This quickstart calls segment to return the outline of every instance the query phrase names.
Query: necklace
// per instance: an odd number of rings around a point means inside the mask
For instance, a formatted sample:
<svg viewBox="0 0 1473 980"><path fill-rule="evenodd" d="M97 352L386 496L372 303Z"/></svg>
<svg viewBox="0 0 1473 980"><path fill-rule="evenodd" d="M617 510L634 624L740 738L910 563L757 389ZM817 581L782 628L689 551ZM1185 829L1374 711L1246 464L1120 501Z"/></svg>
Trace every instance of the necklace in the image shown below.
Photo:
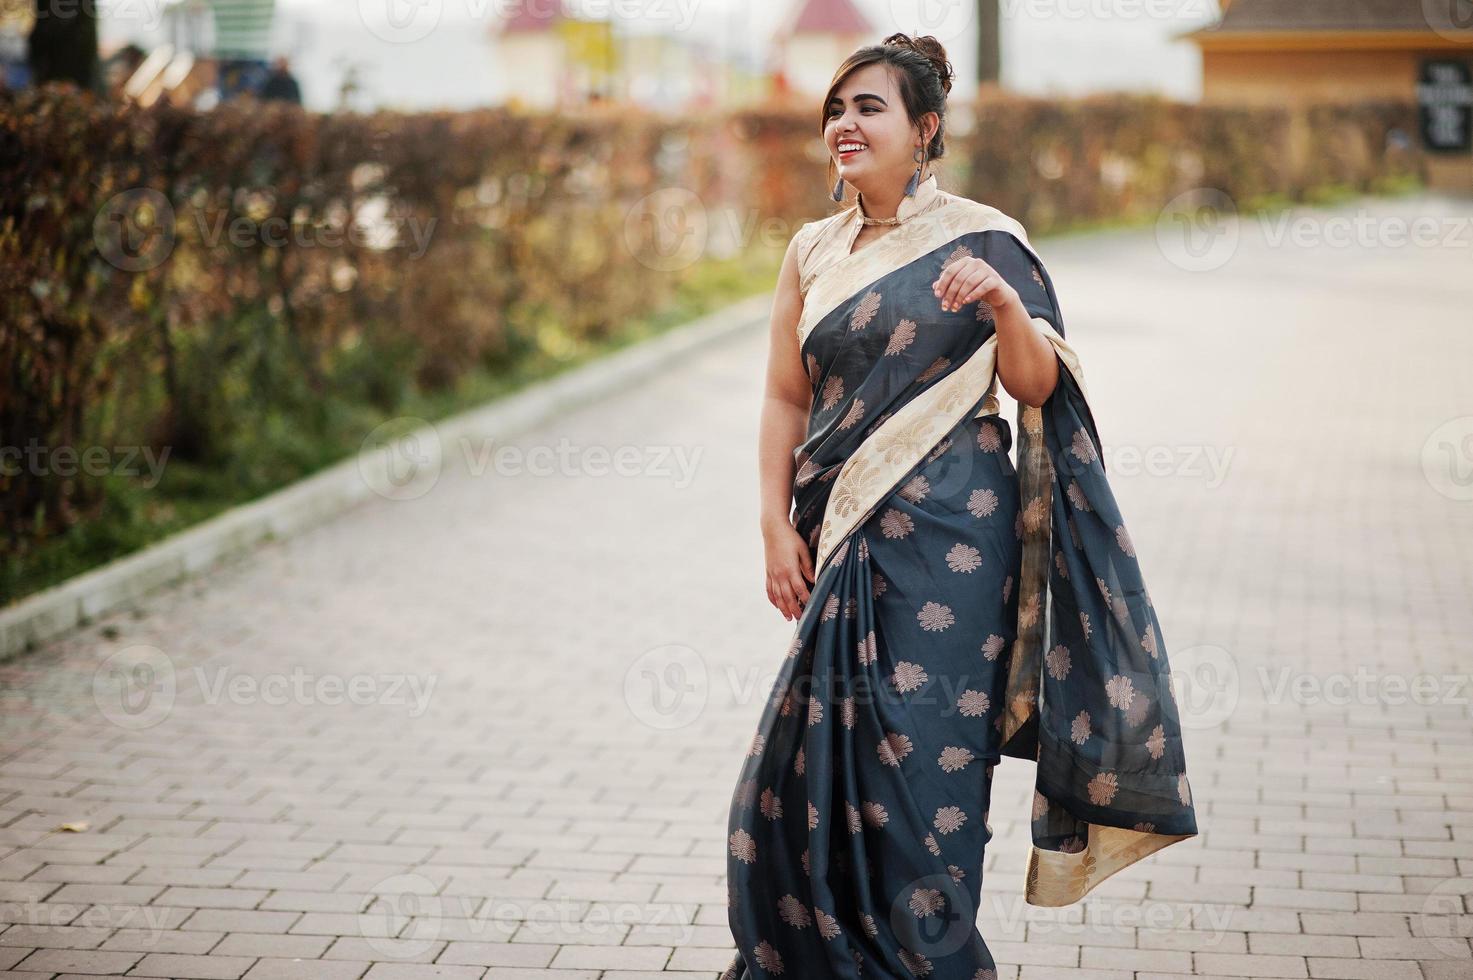
<svg viewBox="0 0 1473 980"><path fill-rule="evenodd" d="M864 212L862 192L858 194L854 208L862 226L897 226L924 210L928 210L937 197L939 193L935 174L929 174L925 180L920 182L915 192L910 195L902 196L893 217L875 217Z"/></svg>

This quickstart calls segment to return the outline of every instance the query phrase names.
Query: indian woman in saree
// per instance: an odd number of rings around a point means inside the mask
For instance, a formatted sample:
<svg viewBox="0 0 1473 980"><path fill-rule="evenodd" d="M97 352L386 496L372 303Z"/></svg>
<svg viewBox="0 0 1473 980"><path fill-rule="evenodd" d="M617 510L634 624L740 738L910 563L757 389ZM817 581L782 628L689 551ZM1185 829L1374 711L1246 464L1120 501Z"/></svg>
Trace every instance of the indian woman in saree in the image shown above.
<svg viewBox="0 0 1473 980"><path fill-rule="evenodd" d="M861 189L854 207L800 227L784 263L801 299L793 343L773 350L801 365L802 438L792 451L786 532L809 554L801 587L769 579L769 595L798 621L730 800L727 833L728 912L737 954L722 978L995 980L998 968L977 926L994 769L1006 755L1036 763L1025 901L1042 907L1072 904L1120 869L1197 831L1165 645L1129 534L1108 482L1080 358L1068 341L1053 282L1020 223L995 208L941 190L924 165L937 154L949 67L936 40L893 35L884 44L858 50L839 70L825 105L825 138L848 179ZM1015 429L999 414L998 379L1018 398L1016 464L1010 461ZM1047 356L1049 372L1023 371L1030 342ZM906 185L894 176L914 148L919 162Z"/></svg>

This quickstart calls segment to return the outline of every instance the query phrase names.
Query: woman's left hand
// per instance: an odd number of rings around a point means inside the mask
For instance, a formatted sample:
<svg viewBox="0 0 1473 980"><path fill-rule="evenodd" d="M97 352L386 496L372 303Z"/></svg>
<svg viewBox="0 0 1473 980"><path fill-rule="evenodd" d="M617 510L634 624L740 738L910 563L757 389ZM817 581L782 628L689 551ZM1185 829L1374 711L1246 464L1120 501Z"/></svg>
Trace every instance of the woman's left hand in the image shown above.
<svg viewBox="0 0 1473 980"><path fill-rule="evenodd" d="M995 310L999 310L1010 303L1019 301L1018 294L989 263L978 257L968 256L957 259L945 267L933 285L933 292L939 297L943 311L954 311L967 304L980 300L987 302Z"/></svg>

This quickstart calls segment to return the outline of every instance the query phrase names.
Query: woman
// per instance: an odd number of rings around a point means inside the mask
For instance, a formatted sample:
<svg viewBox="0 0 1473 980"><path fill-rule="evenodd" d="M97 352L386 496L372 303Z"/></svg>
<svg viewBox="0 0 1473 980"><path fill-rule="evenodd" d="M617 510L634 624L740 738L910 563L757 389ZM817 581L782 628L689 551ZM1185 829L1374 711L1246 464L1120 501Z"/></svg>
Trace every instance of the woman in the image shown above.
<svg viewBox="0 0 1473 980"><path fill-rule="evenodd" d="M926 165L943 153L944 109L952 72L939 42L898 34L852 55L838 70L823 109L823 136L838 169L837 201L847 181L859 192L854 206L798 230L780 272L762 424L762 485L769 599L798 625L731 799L728 829L729 918L738 953L723 980L763 977L985 980L996 976L994 959L976 928L993 769L1004 755L1037 761L1026 900L1038 906L1070 905L1115 871L1197 831L1161 631L1104 471L1079 359L1067 341L1053 285L1018 222L989 206L941 191ZM1019 469L1008 461L1013 431L998 413L997 380L1019 401Z"/></svg>

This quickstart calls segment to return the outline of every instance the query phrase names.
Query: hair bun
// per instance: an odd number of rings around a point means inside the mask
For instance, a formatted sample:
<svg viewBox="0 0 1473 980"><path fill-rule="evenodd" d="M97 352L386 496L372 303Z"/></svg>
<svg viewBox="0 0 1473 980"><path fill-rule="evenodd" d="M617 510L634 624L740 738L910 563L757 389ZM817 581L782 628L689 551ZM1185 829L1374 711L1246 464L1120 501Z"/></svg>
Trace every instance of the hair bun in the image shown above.
<svg viewBox="0 0 1473 980"><path fill-rule="evenodd" d="M944 94L949 94L955 74L951 64L947 58L944 46L932 35L913 37L903 33L896 33L885 39L884 43L911 48L929 60L939 77Z"/></svg>

